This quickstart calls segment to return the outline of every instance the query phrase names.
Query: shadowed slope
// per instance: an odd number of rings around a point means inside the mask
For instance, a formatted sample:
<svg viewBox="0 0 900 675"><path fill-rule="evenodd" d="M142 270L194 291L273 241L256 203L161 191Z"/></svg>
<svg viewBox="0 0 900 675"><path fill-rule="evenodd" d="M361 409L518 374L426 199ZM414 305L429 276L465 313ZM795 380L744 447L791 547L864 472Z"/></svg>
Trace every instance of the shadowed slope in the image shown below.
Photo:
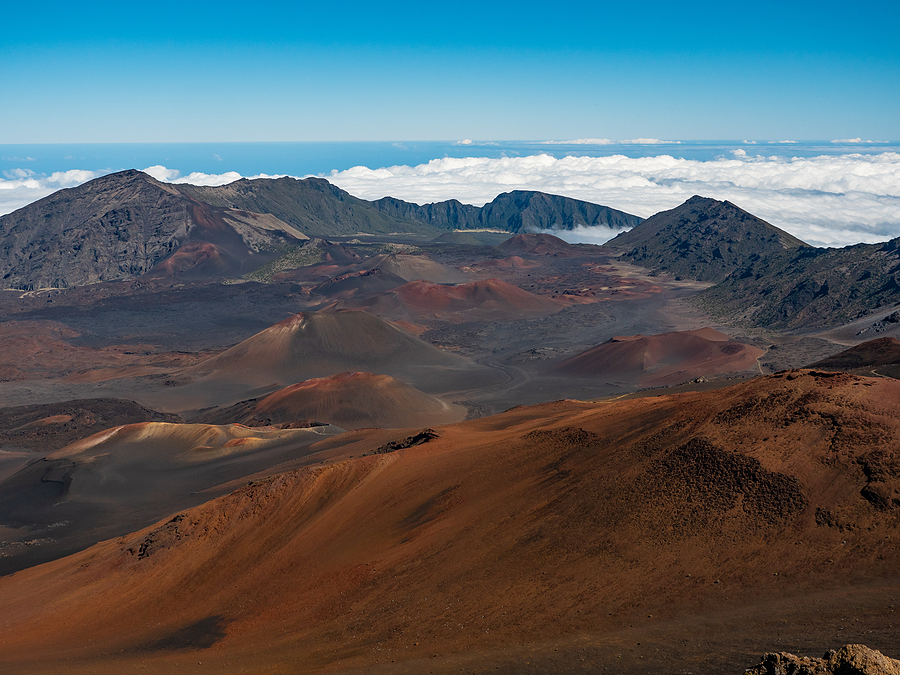
<svg viewBox="0 0 900 675"><path fill-rule="evenodd" d="M237 422L254 426L289 423L298 420L313 420L330 423L348 430L366 427L407 427L436 425L460 421L465 417L466 408L445 403L387 375L354 372L309 380L287 387L264 398L243 402L231 407L203 414L202 421L216 423Z"/></svg>
<svg viewBox="0 0 900 675"><path fill-rule="evenodd" d="M900 564L894 549L900 502L873 502L867 492L900 481L900 466L892 454L900 425L900 382L793 370L714 392L595 404L569 401L514 409L501 415L436 430L439 437L413 447L277 476L78 555L0 581L0 614L6 618L0 659L22 670L64 663L69 672L120 672L140 662L148 672L169 672L176 662L202 673L249 667L260 672L315 672L340 666L378 672L459 672L452 654L467 654L472 671L493 671L499 653L518 663L551 658L558 645L554 672L578 672L601 664L584 662L590 646L611 644L617 672L646 672L649 664L678 673L702 653L703 672L738 672L771 642L770 612L788 599L787 632L796 627L834 639L819 606L852 592L852 584L875 584L852 595L860 625L886 653L900 644L884 645L885 593L896 593ZM703 614L717 637L731 625L725 651L710 655L697 646L704 629L691 618ZM649 634L667 636L661 654L639 662L632 646ZM379 452L357 432L352 451ZM204 625L204 640L178 641Z"/></svg>
<svg viewBox="0 0 900 675"><path fill-rule="evenodd" d="M732 340L726 335L710 328L691 331L666 333L650 336L639 335L613 338L606 342L560 362L554 369L574 376L607 378L611 380L635 382L645 386L653 386L677 384L701 376L710 376L756 368L758 358L764 353L761 349Z"/></svg>
<svg viewBox="0 0 900 675"><path fill-rule="evenodd" d="M900 339L885 337L865 342L814 363L809 367L841 370L867 368L900 363Z"/></svg>
<svg viewBox="0 0 900 675"><path fill-rule="evenodd" d="M15 530L15 536L7 535L19 544L0 549L0 573L5 573L72 552L100 540L146 525L174 509L195 505L216 494L216 490L202 498L200 492L307 453L308 446L322 438L342 431L328 426L298 429L251 429L238 425L181 424L146 422L113 427L73 443L31 463L0 483L0 523Z"/></svg>

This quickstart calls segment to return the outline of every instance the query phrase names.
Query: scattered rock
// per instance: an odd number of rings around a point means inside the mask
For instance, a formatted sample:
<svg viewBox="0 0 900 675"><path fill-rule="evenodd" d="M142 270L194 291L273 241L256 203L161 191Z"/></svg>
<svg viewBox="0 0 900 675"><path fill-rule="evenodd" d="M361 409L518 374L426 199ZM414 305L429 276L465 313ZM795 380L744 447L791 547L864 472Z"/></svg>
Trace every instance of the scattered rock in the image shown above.
<svg viewBox="0 0 900 675"><path fill-rule="evenodd" d="M900 675L900 661L889 658L877 651L862 645L844 645L838 650L829 650L822 658L804 657L785 652L773 653L766 653L759 664L745 671L745 675Z"/></svg>

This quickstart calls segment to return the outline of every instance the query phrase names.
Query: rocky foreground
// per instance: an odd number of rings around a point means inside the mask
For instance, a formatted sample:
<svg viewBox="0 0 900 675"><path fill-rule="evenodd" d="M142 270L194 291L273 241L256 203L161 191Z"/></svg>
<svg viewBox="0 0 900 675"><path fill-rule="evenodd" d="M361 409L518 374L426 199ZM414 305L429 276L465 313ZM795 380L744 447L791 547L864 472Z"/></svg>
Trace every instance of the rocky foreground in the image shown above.
<svg viewBox="0 0 900 675"><path fill-rule="evenodd" d="M829 650L822 658L802 657L787 652L767 653L758 665L745 671L745 675L900 675L900 661L885 656L879 652L863 645L849 644L837 650Z"/></svg>

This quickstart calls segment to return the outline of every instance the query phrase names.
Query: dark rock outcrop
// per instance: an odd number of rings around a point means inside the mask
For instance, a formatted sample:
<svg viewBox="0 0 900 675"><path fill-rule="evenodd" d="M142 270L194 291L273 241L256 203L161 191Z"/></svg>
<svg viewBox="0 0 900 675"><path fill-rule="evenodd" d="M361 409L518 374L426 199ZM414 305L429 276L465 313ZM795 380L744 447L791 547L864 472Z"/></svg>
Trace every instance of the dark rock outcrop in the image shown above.
<svg viewBox="0 0 900 675"><path fill-rule="evenodd" d="M679 207L656 214L628 232L622 233L606 245L623 251L622 257L638 265L675 276L705 281L721 281L750 262L784 251L810 248L804 242L728 202L694 196Z"/></svg>

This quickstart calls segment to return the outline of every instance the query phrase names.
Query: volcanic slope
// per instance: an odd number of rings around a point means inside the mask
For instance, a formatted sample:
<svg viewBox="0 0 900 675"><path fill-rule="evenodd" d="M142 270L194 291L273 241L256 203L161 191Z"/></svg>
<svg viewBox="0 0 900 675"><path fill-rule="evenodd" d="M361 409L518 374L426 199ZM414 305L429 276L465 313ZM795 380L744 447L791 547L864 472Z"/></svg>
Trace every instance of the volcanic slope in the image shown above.
<svg viewBox="0 0 900 675"><path fill-rule="evenodd" d="M329 423L345 429L355 429L363 427L407 427L436 425L460 421L466 416L466 408L446 403L437 398L425 394L389 376L357 372L348 372L325 378L317 378L289 386L265 397L239 403L232 407L204 413L197 421L223 424L234 422L254 426L289 423L299 420L312 420Z"/></svg>
<svg viewBox="0 0 900 675"><path fill-rule="evenodd" d="M220 405L228 401L220 400L257 387L286 385L352 371L391 375L427 393L442 393L459 389L469 389L495 382L503 376L463 357L441 350L366 312L349 310L330 312L301 312L271 327L216 356L196 365L182 370L178 375L188 384L166 395L186 393Z"/></svg>
<svg viewBox="0 0 900 675"><path fill-rule="evenodd" d="M754 325L786 330L797 329L818 329L836 326L860 319L879 309L891 316L891 311L900 301L900 237L887 242L876 244L862 244L840 248L798 248L756 259L748 258L737 272L698 296L697 303L712 313Z"/></svg>
<svg viewBox="0 0 900 675"><path fill-rule="evenodd" d="M757 359L764 354L763 350L731 339L726 335L710 327L691 331L673 332L649 336L640 335L617 337L555 364L555 371L578 377L610 378L644 386L660 386L676 384L700 377L709 377L722 374L757 369Z"/></svg>
<svg viewBox="0 0 900 675"><path fill-rule="evenodd" d="M631 230L613 238L605 246L622 251L622 257L635 264L672 275L703 281L720 282L735 270L784 250L810 249L804 242L728 202L722 202L709 198L695 196L674 209L658 213Z"/></svg>
<svg viewBox="0 0 900 675"><path fill-rule="evenodd" d="M552 299L536 295L497 279L486 280L454 285L445 285L422 281L410 282L389 292L380 294L367 301L361 301L361 306L378 315L412 320L432 318L453 322L476 321L509 321L525 318L551 315L561 310L565 305Z"/></svg>
<svg viewBox="0 0 900 675"><path fill-rule="evenodd" d="M78 550L105 538L121 534L150 523L175 509L195 505L225 491L216 486L307 454L310 445L327 436L343 431L327 425L295 429L251 429L238 425L178 424L163 422L143 422L113 427L68 445L39 459L0 482L0 522L4 523L6 544L0 557L0 573L6 573Z"/></svg>
<svg viewBox="0 0 900 675"><path fill-rule="evenodd" d="M357 431L351 452L367 456L278 475L62 560L0 579L0 614L5 618L0 658L9 672L164 672L183 666L194 672L322 672L523 672L581 672L614 666L614 672L741 672L779 637L779 644L830 644L839 624L844 638L867 642L890 654L900 649L888 606L900 591L900 563L894 539L900 511L895 440L900 430L900 382L810 371L788 371L717 391L602 403L567 401L513 409L497 416L437 429L437 439L388 453Z"/></svg>
<svg viewBox="0 0 900 675"><path fill-rule="evenodd" d="M808 367L862 374L876 374L894 377L900 376L900 339L885 337L865 342L813 363Z"/></svg>
<svg viewBox="0 0 900 675"><path fill-rule="evenodd" d="M277 249L307 238L302 232L272 216L210 206L188 199L177 187L164 184L139 171L124 171L95 179L77 187L62 190L12 213L0 217L0 240L6 253L0 263L0 276L5 287L25 288L64 287L137 277L153 270L158 274L193 272L197 274L243 273L268 259L261 251Z"/></svg>
<svg viewBox="0 0 900 675"><path fill-rule="evenodd" d="M359 265L357 269L361 271L380 270L394 275L406 281L424 280L439 283L455 283L465 281L467 277L460 270L444 265L422 255L413 255L392 253L375 256Z"/></svg>

